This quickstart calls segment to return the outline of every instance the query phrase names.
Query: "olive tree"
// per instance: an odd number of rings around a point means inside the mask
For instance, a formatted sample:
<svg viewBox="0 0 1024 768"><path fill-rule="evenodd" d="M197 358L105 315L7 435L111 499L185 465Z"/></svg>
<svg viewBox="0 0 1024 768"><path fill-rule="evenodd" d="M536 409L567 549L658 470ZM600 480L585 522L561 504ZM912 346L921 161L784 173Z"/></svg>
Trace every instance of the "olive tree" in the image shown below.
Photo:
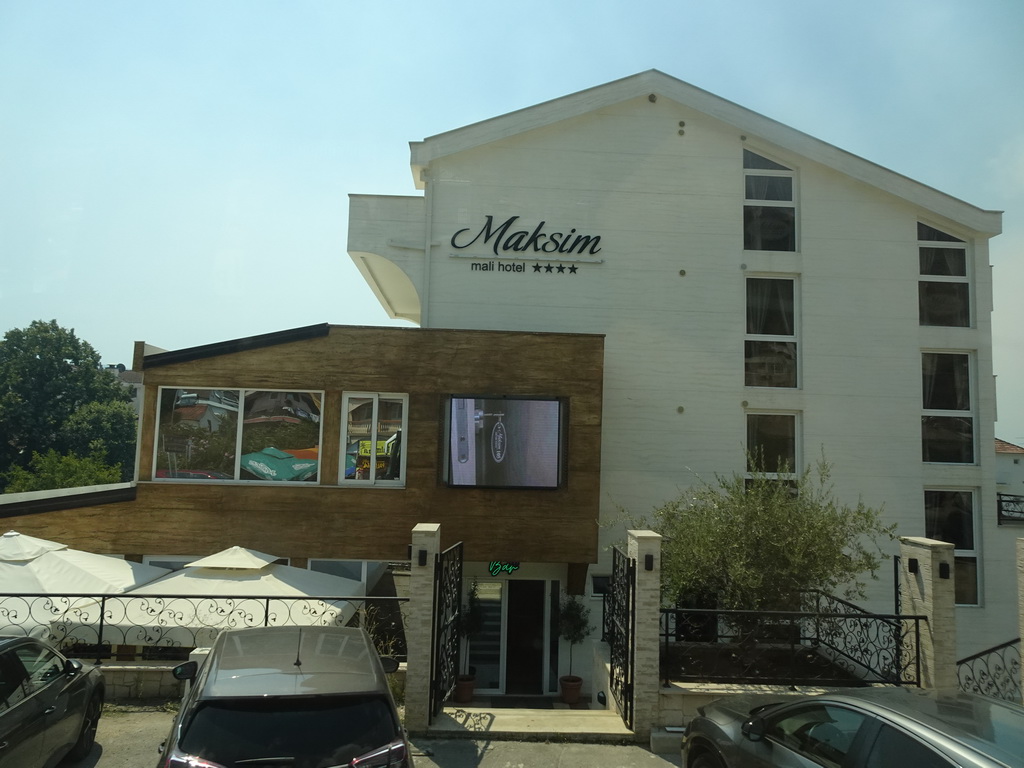
<svg viewBox="0 0 1024 768"><path fill-rule="evenodd" d="M712 598L718 609L791 610L799 606L802 591L817 589L851 599L864 597L867 578L875 578L884 557L882 543L893 540L895 525L883 525L882 508L871 508L860 500L853 506L842 503L835 496L830 464L824 459L787 480L758 470L745 475L716 476L714 483L702 481L675 499L655 509L645 523L664 536L662 548L662 591L668 600Z"/></svg>

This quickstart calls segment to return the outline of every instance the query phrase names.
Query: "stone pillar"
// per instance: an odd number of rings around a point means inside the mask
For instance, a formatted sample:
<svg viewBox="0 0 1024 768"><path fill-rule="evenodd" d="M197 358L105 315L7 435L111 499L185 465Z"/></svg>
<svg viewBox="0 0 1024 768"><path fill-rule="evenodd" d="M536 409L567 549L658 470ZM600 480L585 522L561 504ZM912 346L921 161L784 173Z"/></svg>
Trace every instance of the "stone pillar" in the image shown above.
<svg viewBox="0 0 1024 768"><path fill-rule="evenodd" d="M955 583L954 545L950 543L925 538L900 537L900 581L901 613L909 615L927 615L927 623L921 626L920 650L922 686L932 688L956 688L958 684L956 662Z"/></svg>
<svg viewBox="0 0 1024 768"><path fill-rule="evenodd" d="M658 717L660 689L660 655L659 638L661 595L660 573L661 569L661 535L649 530L628 530L627 535L627 556L636 560L634 675L633 699L634 705L634 732L638 742L647 742L650 738L651 730Z"/></svg>
<svg viewBox="0 0 1024 768"><path fill-rule="evenodd" d="M406 611L407 668L405 694L405 722L407 730L412 733L425 733L429 725L430 685L432 658L432 625L434 613L434 589L435 559L440 550L440 524L422 523L414 527L412 533L412 551L409 587L409 600ZM420 565L420 551L426 551L425 565Z"/></svg>

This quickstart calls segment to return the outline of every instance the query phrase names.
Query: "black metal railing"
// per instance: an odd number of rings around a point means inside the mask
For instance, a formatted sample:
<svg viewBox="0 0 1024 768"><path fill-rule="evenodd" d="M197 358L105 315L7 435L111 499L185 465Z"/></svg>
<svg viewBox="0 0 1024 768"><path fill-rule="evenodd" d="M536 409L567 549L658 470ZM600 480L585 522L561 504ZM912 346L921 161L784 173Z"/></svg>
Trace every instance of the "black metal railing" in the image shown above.
<svg viewBox="0 0 1024 768"><path fill-rule="evenodd" d="M687 681L780 684L857 685L872 683L920 685L920 634L923 615L871 614L846 601L820 593L808 593L808 611L749 611L706 608L674 608L661 610L661 665L664 684Z"/></svg>
<svg viewBox="0 0 1024 768"><path fill-rule="evenodd" d="M1018 495L998 493L997 498L998 522L1000 524L1007 522L1024 522L1024 496Z"/></svg>
<svg viewBox="0 0 1024 768"><path fill-rule="evenodd" d="M430 697L428 713L428 723L441 713L445 701L454 690L460 664L460 627L462 620L463 544L459 542L436 556L434 578L434 614L432 624L432 648L430 678Z"/></svg>
<svg viewBox="0 0 1024 768"><path fill-rule="evenodd" d="M616 547L613 551L612 573L606 598L607 609L604 616L603 636L609 644L610 660L610 688L627 728L634 728L634 653L636 616L635 609L636 577L636 561Z"/></svg>
<svg viewBox="0 0 1024 768"><path fill-rule="evenodd" d="M1021 638L1016 639L957 661L958 684L961 690L1018 703L1022 703L1021 670Z"/></svg>
<svg viewBox="0 0 1024 768"><path fill-rule="evenodd" d="M366 627L382 652L402 659L404 655L404 622L401 611L408 598L391 596L312 596L304 597L208 595L198 596L146 595L44 594L0 594L0 634L34 636L48 641L65 651L97 661L117 655L117 646L142 647L142 658L181 657L174 650L185 653L192 648L209 646L221 629L286 625L320 626L360 625Z"/></svg>

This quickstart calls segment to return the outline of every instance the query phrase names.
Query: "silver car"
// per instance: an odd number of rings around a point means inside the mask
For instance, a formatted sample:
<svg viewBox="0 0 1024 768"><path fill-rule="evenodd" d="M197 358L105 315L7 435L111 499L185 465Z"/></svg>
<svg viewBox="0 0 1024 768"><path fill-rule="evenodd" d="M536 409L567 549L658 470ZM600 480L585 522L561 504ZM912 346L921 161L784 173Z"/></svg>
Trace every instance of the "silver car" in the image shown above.
<svg viewBox="0 0 1024 768"><path fill-rule="evenodd" d="M1024 767L1024 707L998 700L952 691L944 692L913 688L858 688L814 696L762 694L726 696L702 707L686 727L682 752L683 768L819 768L969 768Z"/></svg>

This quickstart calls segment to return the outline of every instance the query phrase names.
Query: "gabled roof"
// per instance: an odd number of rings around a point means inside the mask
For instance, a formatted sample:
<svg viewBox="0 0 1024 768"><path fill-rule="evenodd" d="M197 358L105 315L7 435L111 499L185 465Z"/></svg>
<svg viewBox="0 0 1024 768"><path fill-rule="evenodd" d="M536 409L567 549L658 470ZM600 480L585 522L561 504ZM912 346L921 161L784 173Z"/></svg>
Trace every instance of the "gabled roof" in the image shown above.
<svg viewBox="0 0 1024 768"><path fill-rule="evenodd" d="M417 188L425 188L421 172L434 160L588 113L630 99L645 95L670 99L734 127L740 132L757 137L901 198L984 235L992 236L1001 233L1001 212L984 210L901 175L659 71L652 69L641 73L424 139L410 144L413 175Z"/></svg>

